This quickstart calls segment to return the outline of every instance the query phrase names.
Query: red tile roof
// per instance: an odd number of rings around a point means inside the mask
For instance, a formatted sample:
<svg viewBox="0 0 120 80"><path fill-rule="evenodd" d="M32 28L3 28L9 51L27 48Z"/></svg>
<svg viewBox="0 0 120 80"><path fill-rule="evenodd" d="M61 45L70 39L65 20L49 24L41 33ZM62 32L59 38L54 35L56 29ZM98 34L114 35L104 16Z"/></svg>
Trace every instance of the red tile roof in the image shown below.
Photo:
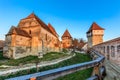
<svg viewBox="0 0 120 80"><path fill-rule="evenodd" d="M48 27L55 36L58 37L58 34L57 33L50 23L48 23Z"/></svg>
<svg viewBox="0 0 120 80"><path fill-rule="evenodd" d="M35 18L41 26L49 32L53 34L54 35L53 33L44 22L33 13L32 13L27 17L23 19L26 19Z"/></svg>
<svg viewBox="0 0 120 80"><path fill-rule="evenodd" d="M66 28L66 30L62 36L62 38L67 37L72 38L68 30Z"/></svg>
<svg viewBox="0 0 120 80"><path fill-rule="evenodd" d="M25 31L20 29L13 26L12 26L7 34L8 35L16 34L19 35L31 38L31 36Z"/></svg>
<svg viewBox="0 0 120 80"><path fill-rule="evenodd" d="M103 30L105 29L99 26L99 25L94 22L93 23L87 32L88 33L92 31L93 30Z"/></svg>

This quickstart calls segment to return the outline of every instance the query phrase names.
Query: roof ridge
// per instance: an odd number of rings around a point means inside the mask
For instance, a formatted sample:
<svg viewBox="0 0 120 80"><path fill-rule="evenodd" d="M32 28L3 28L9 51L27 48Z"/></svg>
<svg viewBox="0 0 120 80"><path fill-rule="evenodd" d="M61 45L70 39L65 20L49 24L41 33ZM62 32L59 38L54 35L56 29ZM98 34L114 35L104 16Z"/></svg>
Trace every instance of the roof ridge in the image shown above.
<svg viewBox="0 0 120 80"><path fill-rule="evenodd" d="M57 37L58 35L54 27L49 23L48 22L48 27L55 36Z"/></svg>
<svg viewBox="0 0 120 80"><path fill-rule="evenodd" d="M11 27L8 32L7 34L11 34L16 27L15 26L11 26Z"/></svg>

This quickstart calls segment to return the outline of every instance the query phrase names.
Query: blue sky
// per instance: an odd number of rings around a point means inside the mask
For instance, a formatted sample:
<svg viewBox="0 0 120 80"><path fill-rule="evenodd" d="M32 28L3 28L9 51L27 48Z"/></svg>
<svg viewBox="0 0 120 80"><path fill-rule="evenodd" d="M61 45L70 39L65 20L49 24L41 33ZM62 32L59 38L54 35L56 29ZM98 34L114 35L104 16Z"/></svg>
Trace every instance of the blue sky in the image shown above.
<svg viewBox="0 0 120 80"><path fill-rule="evenodd" d="M105 30L104 41L118 37L120 37L120 0L0 0L0 39L4 39L5 34L6 34L12 25L17 26L17 25L20 20L20 19L24 18L34 11L35 14L46 23L46 24L50 22L54 27L58 33L60 37L61 37L65 30L68 29L72 36L76 38L82 38L86 39L86 33L90 26L91 26L92 22L95 22L102 27L106 29Z"/></svg>

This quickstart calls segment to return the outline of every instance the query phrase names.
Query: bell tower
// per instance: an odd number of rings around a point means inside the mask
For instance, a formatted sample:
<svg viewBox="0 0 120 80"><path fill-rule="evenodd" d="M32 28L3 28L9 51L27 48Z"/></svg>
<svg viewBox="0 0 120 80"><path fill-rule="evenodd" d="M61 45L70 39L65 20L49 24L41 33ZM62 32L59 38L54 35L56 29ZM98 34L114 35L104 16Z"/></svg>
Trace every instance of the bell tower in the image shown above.
<svg viewBox="0 0 120 80"><path fill-rule="evenodd" d="M88 44L88 48L90 48L95 45L102 43L103 41L104 29L94 22L93 23L89 29L86 34L87 34Z"/></svg>

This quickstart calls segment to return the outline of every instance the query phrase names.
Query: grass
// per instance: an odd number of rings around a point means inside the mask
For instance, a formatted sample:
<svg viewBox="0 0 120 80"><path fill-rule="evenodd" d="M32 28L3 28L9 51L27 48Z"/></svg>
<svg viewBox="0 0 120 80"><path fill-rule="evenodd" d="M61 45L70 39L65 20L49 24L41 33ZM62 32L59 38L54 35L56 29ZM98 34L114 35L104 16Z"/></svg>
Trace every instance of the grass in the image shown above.
<svg viewBox="0 0 120 80"><path fill-rule="evenodd" d="M0 69L6 69L6 67L0 67Z"/></svg>
<svg viewBox="0 0 120 80"><path fill-rule="evenodd" d="M45 57L40 60L44 61L48 61L56 59L67 56L69 55L65 53L55 52L51 52L49 53L43 56Z"/></svg>
<svg viewBox="0 0 120 80"><path fill-rule="evenodd" d="M76 53L76 56L73 57L69 59L56 64L48 66L42 67L39 68L39 72L48 70L52 69L66 66L79 63L86 62L91 60L90 56L86 55L87 54L82 54ZM0 80L5 80L3 79L10 78L20 76L29 74L34 73L36 72L36 68L31 69L25 70L24 70L17 72L13 74L10 74L6 76L0 76ZM86 75L91 76L89 74ZM83 70L83 72L84 72L84 71Z"/></svg>
<svg viewBox="0 0 120 80"><path fill-rule="evenodd" d="M0 65L6 65L13 66L17 66L26 64L31 63L35 63L36 61L40 62L41 61L48 61L56 59L63 57L68 56L68 54L57 52L51 52L46 54L45 54L43 58L39 58L36 56L28 56L23 58L17 59L7 59L6 62L2 62L2 60L0 63ZM2 55L0 59L1 61L4 57Z"/></svg>
<svg viewBox="0 0 120 80"><path fill-rule="evenodd" d="M62 77L60 77L54 80L85 80L90 77L93 69L92 68L88 68L90 69L81 70L74 73L72 73Z"/></svg>

